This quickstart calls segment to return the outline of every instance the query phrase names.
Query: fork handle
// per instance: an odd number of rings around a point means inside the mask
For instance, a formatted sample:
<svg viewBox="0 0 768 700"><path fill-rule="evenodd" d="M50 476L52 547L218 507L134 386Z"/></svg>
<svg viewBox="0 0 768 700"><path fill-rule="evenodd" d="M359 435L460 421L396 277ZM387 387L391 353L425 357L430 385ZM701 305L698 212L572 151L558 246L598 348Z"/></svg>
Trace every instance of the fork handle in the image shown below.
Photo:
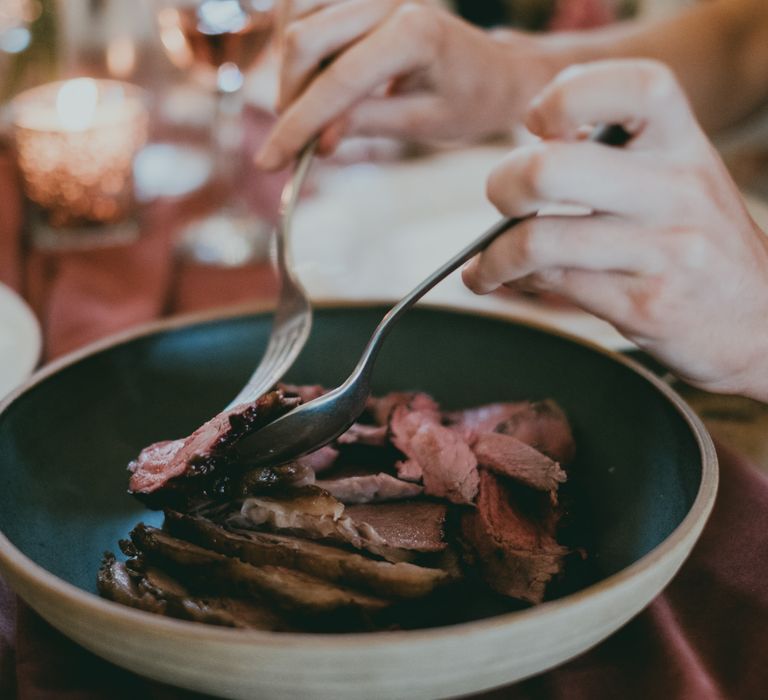
<svg viewBox="0 0 768 700"><path fill-rule="evenodd" d="M424 280L392 308L383 318L372 335L355 369L344 385L350 384L361 375L370 373L382 342L395 322L412 306L428 292L455 270L486 248L500 235L524 221L537 216L535 212L521 217L503 218L488 229L472 243L454 256ZM626 144L632 137L620 124L607 124L596 127L590 136L590 140L610 146L620 147Z"/></svg>
<svg viewBox="0 0 768 700"><path fill-rule="evenodd" d="M354 371L344 384L346 386L354 382L362 375L370 373L381 345L392 327L401 316L427 293L450 274L488 246L503 233L523 221L535 217L535 213L523 217L509 218L504 218L492 226L473 242L449 260L423 281L386 313L372 335Z"/></svg>

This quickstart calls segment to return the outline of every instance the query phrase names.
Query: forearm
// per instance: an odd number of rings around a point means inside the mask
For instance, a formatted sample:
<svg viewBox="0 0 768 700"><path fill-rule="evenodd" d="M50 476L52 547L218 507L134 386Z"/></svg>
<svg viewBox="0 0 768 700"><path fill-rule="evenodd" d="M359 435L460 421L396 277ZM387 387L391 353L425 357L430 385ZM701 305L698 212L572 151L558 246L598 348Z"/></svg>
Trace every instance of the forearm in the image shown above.
<svg viewBox="0 0 768 700"><path fill-rule="evenodd" d="M660 60L672 67L688 94L698 118L707 130L713 132L737 122L768 101L768 8L764 0L711 0L696 4L671 18L655 21L628 22L602 29L582 32L551 34L539 40L544 60L556 71L571 64L613 58L645 57Z"/></svg>

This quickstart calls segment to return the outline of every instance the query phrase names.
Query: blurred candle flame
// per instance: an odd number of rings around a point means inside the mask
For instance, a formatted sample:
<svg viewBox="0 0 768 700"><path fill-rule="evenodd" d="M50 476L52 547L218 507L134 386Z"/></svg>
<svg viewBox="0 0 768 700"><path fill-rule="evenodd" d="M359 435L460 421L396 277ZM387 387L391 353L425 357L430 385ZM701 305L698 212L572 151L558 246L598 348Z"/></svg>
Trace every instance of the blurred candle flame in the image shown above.
<svg viewBox="0 0 768 700"><path fill-rule="evenodd" d="M160 31L160 39L167 53L173 64L180 68L184 69L190 67L193 62L193 56L188 44L180 28L181 21L178 11L174 8L164 8L158 14L158 20Z"/></svg>
<svg viewBox="0 0 768 700"><path fill-rule="evenodd" d="M108 43L106 53L106 61L108 70L111 75L120 78L125 78L131 75L135 67L136 61L136 51L134 42L129 36L117 37Z"/></svg>
<svg viewBox="0 0 768 700"><path fill-rule="evenodd" d="M98 88L95 80L88 78L79 78L64 83L59 90L56 101L56 113L63 129L70 131L85 131L92 125L98 100Z"/></svg>

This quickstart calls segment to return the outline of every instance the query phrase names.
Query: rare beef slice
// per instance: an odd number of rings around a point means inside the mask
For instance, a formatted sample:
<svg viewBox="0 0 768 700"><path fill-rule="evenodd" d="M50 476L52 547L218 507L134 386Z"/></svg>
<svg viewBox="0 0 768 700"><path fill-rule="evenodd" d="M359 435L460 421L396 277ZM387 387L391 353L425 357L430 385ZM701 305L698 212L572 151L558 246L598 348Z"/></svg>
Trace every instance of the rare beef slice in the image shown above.
<svg viewBox="0 0 768 700"><path fill-rule="evenodd" d="M128 490L137 494L150 494L168 485L171 481L190 478L209 476L221 465L226 464L233 448L239 440L301 403L299 398L286 398L281 391L272 391L252 403L244 404L219 414L196 430L187 438L155 443L142 450L137 459L131 462L128 467L131 474Z"/></svg>
<svg viewBox="0 0 768 700"><path fill-rule="evenodd" d="M502 475L507 476L538 490L545 491L556 491L561 483L566 480L566 473L561 469L559 464L531 446L512 436L501 433L481 433L471 447L480 465Z"/></svg>
<svg viewBox="0 0 768 700"><path fill-rule="evenodd" d="M384 472L380 473L351 476L330 480L321 480L316 482L317 486L327 491L340 501L347 505L409 499L421 495L424 489L420 485L398 479Z"/></svg>
<svg viewBox="0 0 768 700"><path fill-rule="evenodd" d="M469 558L478 568L482 577L491 588L505 595L534 603L542 602L547 583L562 570L564 557L569 551L555 541L556 518L544 512L543 517L533 517L532 510L516 500L527 495L513 492L501 478L481 468L479 492L475 511L466 511L461 518L461 535L467 548ZM543 501L536 501L536 509L551 507ZM528 493L529 497L545 498L544 494Z"/></svg>
<svg viewBox="0 0 768 700"><path fill-rule="evenodd" d="M526 402L524 409L515 413L497 426L496 431L508 435L512 436L536 449L561 464L567 465L574 457L575 449L575 444L570 426L564 413L555 401L551 400L530 403Z"/></svg>

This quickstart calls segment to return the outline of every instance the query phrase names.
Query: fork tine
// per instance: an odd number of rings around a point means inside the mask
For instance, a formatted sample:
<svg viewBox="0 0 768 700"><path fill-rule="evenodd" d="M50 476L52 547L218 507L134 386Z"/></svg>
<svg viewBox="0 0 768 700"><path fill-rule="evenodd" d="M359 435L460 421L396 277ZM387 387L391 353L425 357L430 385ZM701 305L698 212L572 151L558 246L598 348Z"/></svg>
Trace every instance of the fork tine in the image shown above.
<svg viewBox="0 0 768 700"><path fill-rule="evenodd" d="M293 211L317 145L317 138L306 147L298 160L293 174L281 192L280 217L275 236L276 254L272 262L281 284L280 294L273 318L273 323L266 349L257 367L244 387L227 407L227 410L247 401L253 401L277 383L299 355L309 335L312 322L312 310L306 291L291 270L290 228Z"/></svg>

